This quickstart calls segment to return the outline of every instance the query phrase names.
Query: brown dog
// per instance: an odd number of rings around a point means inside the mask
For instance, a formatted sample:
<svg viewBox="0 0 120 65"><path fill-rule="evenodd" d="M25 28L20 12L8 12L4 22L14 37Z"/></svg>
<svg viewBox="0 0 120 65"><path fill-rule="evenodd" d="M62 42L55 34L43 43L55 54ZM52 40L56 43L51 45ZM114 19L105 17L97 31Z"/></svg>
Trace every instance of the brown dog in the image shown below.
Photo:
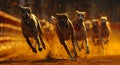
<svg viewBox="0 0 120 65"><path fill-rule="evenodd" d="M71 60L75 60L76 57L77 55L74 42L75 42L74 33L74 31L73 26L71 22L68 18L67 14L65 13L60 13L55 16L57 17L52 16L52 19L55 23L55 27L56 25L55 29L58 36L60 42L64 47L67 52L68 55L70 56ZM75 56L75 57L73 57L68 48L65 42L67 40L68 40L71 39L72 43Z"/></svg>
<svg viewBox="0 0 120 65"><path fill-rule="evenodd" d="M83 49L83 44L85 41L86 47L86 53L89 54L89 47L87 37L87 33L84 21L85 21L85 12L81 12L77 10L76 10L75 14L76 13L75 17L76 15L75 21L74 19L73 24L75 31L75 38L77 41L76 41L76 45L77 44L79 43L77 42L78 41L82 41L82 47ZM78 48L81 52L81 48L77 45L78 46Z"/></svg>
<svg viewBox="0 0 120 65"><path fill-rule="evenodd" d="M91 27L92 33L91 32L92 38L92 40L95 45L100 45L102 48L102 52L104 52L104 44L108 43L108 42L110 39L111 34L111 30L109 21L108 21L106 16L101 16L100 20L98 19L93 19L92 22L92 29Z"/></svg>

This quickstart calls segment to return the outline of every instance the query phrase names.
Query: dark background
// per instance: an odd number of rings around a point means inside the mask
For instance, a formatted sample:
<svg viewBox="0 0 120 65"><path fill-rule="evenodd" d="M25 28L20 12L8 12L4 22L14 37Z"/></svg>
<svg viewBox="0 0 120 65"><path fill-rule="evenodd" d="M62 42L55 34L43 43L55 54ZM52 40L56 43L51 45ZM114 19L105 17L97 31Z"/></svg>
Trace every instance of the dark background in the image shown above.
<svg viewBox="0 0 120 65"><path fill-rule="evenodd" d="M49 20L50 20L50 16L53 15L55 15L55 13L60 12L67 12L70 16L71 19L73 15L75 10L86 11L87 13L87 19L95 18L99 18L101 14L102 15L107 15L110 21L115 22L120 22L120 0L32 0L31 5L34 15L35 13L39 18L43 18ZM19 10L17 6L18 5L20 5L25 6L26 0L25 2L22 0L0 0L0 10L1 10L14 16L19 17Z"/></svg>

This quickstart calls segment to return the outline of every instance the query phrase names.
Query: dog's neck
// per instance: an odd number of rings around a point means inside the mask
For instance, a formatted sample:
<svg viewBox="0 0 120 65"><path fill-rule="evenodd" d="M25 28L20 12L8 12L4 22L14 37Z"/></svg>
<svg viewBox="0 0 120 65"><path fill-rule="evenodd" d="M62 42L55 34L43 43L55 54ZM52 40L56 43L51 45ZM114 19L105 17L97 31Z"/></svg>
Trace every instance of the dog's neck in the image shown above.
<svg viewBox="0 0 120 65"><path fill-rule="evenodd" d="M102 26L101 27L104 29L108 28L107 27L107 24L105 23L100 25Z"/></svg>
<svg viewBox="0 0 120 65"><path fill-rule="evenodd" d="M85 21L81 20L79 20L78 18L77 23L79 27L83 26L83 22Z"/></svg>

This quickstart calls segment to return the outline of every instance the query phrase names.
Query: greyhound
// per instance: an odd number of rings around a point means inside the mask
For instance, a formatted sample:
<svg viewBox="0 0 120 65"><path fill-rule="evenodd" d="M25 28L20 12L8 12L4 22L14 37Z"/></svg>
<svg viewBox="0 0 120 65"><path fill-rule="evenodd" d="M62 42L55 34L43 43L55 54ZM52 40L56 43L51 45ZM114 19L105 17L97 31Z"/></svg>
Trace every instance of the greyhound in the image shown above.
<svg viewBox="0 0 120 65"><path fill-rule="evenodd" d="M76 51L74 42L75 42L74 34L74 30L73 26L66 13L57 13L55 18L55 16L52 16L51 18L55 23L55 29L58 36L59 40L61 44L62 45L63 45L65 49L67 52L67 53L71 59L71 60L75 60L77 55L77 52ZM65 42L67 40L68 40L71 39L74 52L75 57L73 57L68 48Z"/></svg>
<svg viewBox="0 0 120 65"><path fill-rule="evenodd" d="M104 49L104 44L108 43L109 39L110 41L111 31L110 24L106 16L101 16L100 20L98 19L93 19L92 22L92 29L91 27L92 31L92 40L95 45L96 45L100 44L102 48L102 52L106 51Z"/></svg>
<svg viewBox="0 0 120 65"><path fill-rule="evenodd" d="M73 24L75 31L75 38L77 41L76 40L76 45L77 43L78 44L77 40L78 41L82 41L82 47L83 49L83 44L85 41L86 45L86 53L89 54L89 47L87 37L87 33L84 21L85 17L85 13L87 12L81 12L77 10L75 11L76 13L76 18L73 22ZM81 51L81 48L77 45L78 47L79 51Z"/></svg>
<svg viewBox="0 0 120 65"><path fill-rule="evenodd" d="M42 51L42 46L41 48L40 42L41 42L44 49L46 48L42 38L41 35L42 37L42 32L40 23L38 19L32 12L30 7L25 7L19 6L19 7L21 14L21 26L23 35L25 38L27 42L27 43L30 47L31 49L32 47L32 51L35 53L37 53L37 52L36 48L33 47L31 42L29 38L32 37L36 40L36 42L38 45L38 50L41 51Z"/></svg>

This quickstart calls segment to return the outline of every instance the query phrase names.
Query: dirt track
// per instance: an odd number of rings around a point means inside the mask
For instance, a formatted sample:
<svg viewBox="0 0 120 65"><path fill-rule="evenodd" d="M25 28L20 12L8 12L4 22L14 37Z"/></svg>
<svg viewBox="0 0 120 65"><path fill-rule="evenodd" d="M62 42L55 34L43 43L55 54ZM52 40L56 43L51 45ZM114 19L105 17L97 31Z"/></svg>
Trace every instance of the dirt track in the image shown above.
<svg viewBox="0 0 120 65"><path fill-rule="evenodd" d="M79 56L78 57L76 61L71 61L68 56L63 47L61 46L55 33L50 34L46 34L42 37L44 37L44 40L47 46L47 49L37 53L36 54L32 52L28 45L26 44L25 40L20 32L20 34L18 34L13 32L11 33L3 32L5 33L0 33L1 34L2 34L0 38L0 65L2 64L11 65L22 65L20 64L27 65L25 64L30 65L34 64L39 65L37 64L41 65L45 64L46 65L62 65L60 64L67 65L81 65L79 64L86 65L115 65L119 65L120 63L120 51L119 53L120 43L119 45L120 39L119 41L120 36L119 32L120 32L119 26L118 24L114 24L116 25L112 26L112 34L111 39L109 43L105 45L105 53L103 54L99 53L99 49L92 44L90 40L89 39L90 45L90 54L88 55L86 55L84 50L83 50L80 52L77 50ZM71 50L72 52L71 43L70 41L67 41L68 47L70 48L70 52ZM36 42L32 39L31 39L34 44ZM35 44L32 45L36 46Z"/></svg>
<svg viewBox="0 0 120 65"><path fill-rule="evenodd" d="M87 59L83 58L85 59L82 59L74 61L66 60L62 59L64 60L56 60L58 59L54 60L55 59L51 60L19 60L11 59L6 61L0 62L0 64L16 65L22 65L20 64L25 65L34 65L32 64L37 65L62 65L60 64L65 65L119 65L120 63L120 56L108 56L106 57L96 57Z"/></svg>
<svg viewBox="0 0 120 65"><path fill-rule="evenodd" d="M120 63L120 54L119 50L120 46L119 42L120 42L119 38L120 36L118 29L114 29L112 35L113 33L112 38L109 43L110 44L105 45L105 50L107 51L103 54L99 54L97 51L99 50L95 49L95 48L92 44L93 43L89 43L91 44L90 48L91 49L91 53L90 54L86 56L88 58L85 58L84 53L84 51L80 52L79 55L78 59L75 61L73 61L69 60L69 58L62 46L61 46L56 38L56 35L52 41L48 41L50 42L49 44L49 46L47 41L45 41L47 45L47 50L43 50L42 52L38 52L37 54L32 53L31 49L28 46L25 41L23 37L19 35L14 36L11 38L10 39L14 38L12 39L14 40L6 42L4 41L2 42L0 52L0 65L3 64L13 65L13 64L17 65L15 64L19 65L23 64L24 65L29 64L27 65L31 64L42 65L40 64L45 65L45 64L48 65L62 65L60 64L67 65L81 65L79 64L86 65L107 65L105 64L110 65L119 65ZM8 37L7 39L9 39ZM51 44L53 45L50 45Z"/></svg>

